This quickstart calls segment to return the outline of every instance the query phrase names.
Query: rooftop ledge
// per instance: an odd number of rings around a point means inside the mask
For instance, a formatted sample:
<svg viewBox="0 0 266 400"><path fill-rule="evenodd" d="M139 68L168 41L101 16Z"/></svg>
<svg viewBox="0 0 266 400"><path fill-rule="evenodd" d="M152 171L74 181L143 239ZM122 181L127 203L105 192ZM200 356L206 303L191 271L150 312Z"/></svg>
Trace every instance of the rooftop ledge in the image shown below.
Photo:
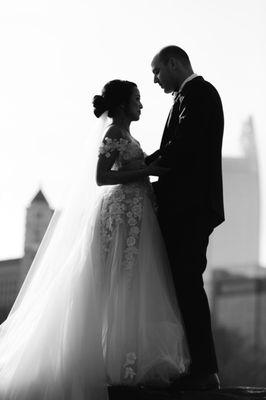
<svg viewBox="0 0 266 400"><path fill-rule="evenodd" d="M109 387L109 400L180 400L247 400L266 399L266 388L254 387L226 387L219 390L201 391L174 391L163 389L145 389L122 387Z"/></svg>

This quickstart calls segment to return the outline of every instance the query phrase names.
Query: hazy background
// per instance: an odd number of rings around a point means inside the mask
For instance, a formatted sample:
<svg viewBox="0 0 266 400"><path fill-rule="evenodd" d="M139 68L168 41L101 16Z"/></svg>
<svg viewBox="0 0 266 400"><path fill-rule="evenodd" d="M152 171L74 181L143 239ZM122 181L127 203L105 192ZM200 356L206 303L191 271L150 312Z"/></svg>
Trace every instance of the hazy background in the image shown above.
<svg viewBox="0 0 266 400"><path fill-rule="evenodd" d="M266 158L266 118L265 114L266 70L266 2L262 0L152 0L115 0L111 1L67 0L0 0L0 129L1 140L0 151L0 259L21 256L23 251L25 208L40 187L53 207L60 207L60 194L67 183L67 178L83 140L88 135L95 118L92 113L91 100L94 95L100 93L102 86L108 81L116 78L132 80L137 83L141 92L144 108L140 122L132 124L132 132L141 142L145 151L149 153L158 147L166 118L172 101L171 96L165 95L158 85L154 85L150 65L153 55L163 46L173 44L181 46L188 52L195 72L202 75L216 86L223 101L225 117L224 155L240 155L239 137L243 123L250 114L254 119L259 155L262 191L262 207L261 263L266 265Z"/></svg>

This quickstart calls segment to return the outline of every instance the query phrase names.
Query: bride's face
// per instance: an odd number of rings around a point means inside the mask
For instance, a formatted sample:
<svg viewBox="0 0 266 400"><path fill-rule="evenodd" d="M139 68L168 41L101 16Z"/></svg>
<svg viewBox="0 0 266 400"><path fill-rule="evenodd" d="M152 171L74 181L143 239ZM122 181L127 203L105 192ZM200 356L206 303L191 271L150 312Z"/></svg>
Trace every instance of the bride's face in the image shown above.
<svg viewBox="0 0 266 400"><path fill-rule="evenodd" d="M127 114L131 121L135 121L139 120L141 112L142 107L143 108L142 104L140 100L140 93L137 87L134 87L128 104L127 109Z"/></svg>

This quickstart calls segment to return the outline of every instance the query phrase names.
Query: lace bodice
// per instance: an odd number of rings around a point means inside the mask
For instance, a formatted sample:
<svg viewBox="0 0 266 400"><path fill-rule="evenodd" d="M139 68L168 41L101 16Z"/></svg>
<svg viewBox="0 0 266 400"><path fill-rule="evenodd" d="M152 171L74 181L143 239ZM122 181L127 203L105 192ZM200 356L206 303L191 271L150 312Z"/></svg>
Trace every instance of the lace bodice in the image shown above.
<svg viewBox="0 0 266 400"><path fill-rule="evenodd" d="M119 184L107 189L103 199L102 210L102 231L103 247L107 255L112 238L117 227L122 224L125 228L125 232L127 232L127 237L125 240L125 255L124 266L130 278L131 276L134 259L138 251L138 242L142 217L143 205L144 199L147 195L155 208L155 200L149 179L146 177L136 182L132 182L125 184ZM117 151L117 157L114 164L113 169L120 170L138 169L146 167L145 160L145 154L141 148L139 142L132 138L131 140L123 138L118 139L113 139L106 137L100 148L99 153L105 155L108 159L113 151Z"/></svg>
<svg viewBox="0 0 266 400"><path fill-rule="evenodd" d="M118 170L125 169L123 170L142 168L146 166L144 161L145 157L145 154L141 148L139 142L135 139L127 139L123 138L117 139L113 139L106 137L104 141L100 147L99 152L100 154L104 154L108 159L110 157L112 152L116 150L118 151L118 155L114 165L112 169Z"/></svg>

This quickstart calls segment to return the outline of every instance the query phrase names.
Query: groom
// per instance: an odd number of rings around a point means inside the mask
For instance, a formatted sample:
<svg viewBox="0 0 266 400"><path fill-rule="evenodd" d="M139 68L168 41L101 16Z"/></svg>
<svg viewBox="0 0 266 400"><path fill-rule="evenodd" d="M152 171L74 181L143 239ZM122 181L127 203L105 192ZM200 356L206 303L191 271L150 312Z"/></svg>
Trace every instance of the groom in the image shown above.
<svg viewBox="0 0 266 400"><path fill-rule="evenodd" d="M146 159L147 164L157 159L160 164L170 168L170 172L160 177L154 186L159 208L158 213L159 221L167 249L180 308L182 313L192 362L189 375L181 379L177 387L184 389L205 390L219 388L218 369L211 327L210 312L202 276L207 264L206 253L209 237L214 228L224 221L221 157L221 152L224 122L222 105L218 92L211 84L193 72L189 58L185 51L176 46L168 46L159 51L152 61L152 69L154 76L154 83L158 83L165 93L174 93L174 102L167 120L163 134L160 149Z"/></svg>

